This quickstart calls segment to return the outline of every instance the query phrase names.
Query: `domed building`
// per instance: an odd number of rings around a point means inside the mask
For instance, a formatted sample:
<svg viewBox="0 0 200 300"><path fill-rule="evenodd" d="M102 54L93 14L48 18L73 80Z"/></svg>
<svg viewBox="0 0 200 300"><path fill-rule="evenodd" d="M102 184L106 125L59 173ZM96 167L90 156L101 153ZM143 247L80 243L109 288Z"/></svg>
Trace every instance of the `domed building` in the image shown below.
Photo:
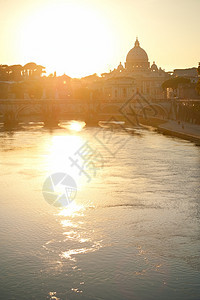
<svg viewBox="0 0 200 300"><path fill-rule="evenodd" d="M151 71L158 71L158 68L156 64L155 65L155 61L154 61L151 67Z"/></svg>
<svg viewBox="0 0 200 300"><path fill-rule="evenodd" d="M120 63L118 67L109 73L105 73L101 74L101 79L95 83L94 87L102 96L105 100L116 101L125 101L132 97L136 92L140 93L149 100L154 99L163 99L165 95L162 88L162 83L169 78L169 74L160 68L158 68L154 61L151 66L146 52L141 46L137 37L133 48L128 52L124 66Z"/></svg>
<svg viewBox="0 0 200 300"><path fill-rule="evenodd" d="M136 38L135 45L128 53L126 59L125 67L129 70L138 70L143 71L148 69L150 65L148 60L148 56L144 49L141 48L139 43L138 38Z"/></svg>

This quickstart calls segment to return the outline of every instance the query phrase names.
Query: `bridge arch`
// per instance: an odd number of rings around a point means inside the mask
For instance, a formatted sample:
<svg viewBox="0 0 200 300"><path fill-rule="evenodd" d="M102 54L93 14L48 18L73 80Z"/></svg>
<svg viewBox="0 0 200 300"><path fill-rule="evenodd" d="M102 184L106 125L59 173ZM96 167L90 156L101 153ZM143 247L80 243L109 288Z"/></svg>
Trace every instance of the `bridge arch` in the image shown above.
<svg viewBox="0 0 200 300"><path fill-rule="evenodd" d="M22 106L18 107L15 113L16 114L16 118L19 119L21 115L22 116L24 115L22 114L28 115L37 114L41 113L41 109L42 109L41 105L33 104L27 104L29 103L26 104Z"/></svg>

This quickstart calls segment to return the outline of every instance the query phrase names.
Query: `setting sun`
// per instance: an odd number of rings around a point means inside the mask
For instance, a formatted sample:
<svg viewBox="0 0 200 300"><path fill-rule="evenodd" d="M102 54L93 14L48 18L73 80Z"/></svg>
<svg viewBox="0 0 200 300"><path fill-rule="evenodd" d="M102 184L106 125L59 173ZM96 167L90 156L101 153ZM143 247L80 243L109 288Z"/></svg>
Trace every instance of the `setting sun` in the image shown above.
<svg viewBox="0 0 200 300"><path fill-rule="evenodd" d="M96 10L81 3L52 4L41 6L40 9L27 16L27 19L22 20L20 31L21 33L21 42L23 45L22 51L27 60L33 60L38 61L47 66L47 72L57 71L57 74L70 73L70 76L75 76L79 77L90 73L94 73L109 61L114 50L113 37L114 32L112 32L108 22L103 15Z"/></svg>
<svg viewBox="0 0 200 300"><path fill-rule="evenodd" d="M47 74L55 72L59 75L65 73L71 77L82 77L90 74L108 72L116 66L120 61L125 62L126 54L133 44L137 35L143 42L144 48L148 50L151 61L155 60L166 69L171 70L176 67L188 67L196 65L199 58L196 50L200 48L199 39L197 39L199 26L195 26L199 17L198 13L200 2L195 0L187 1L134 0L119 1L111 0L94 1L90 0L83 1L79 0L43 0L27 1L23 0L17 1L1 1L1 15L2 29L0 39L0 44L5 46L0 49L3 64L14 64L19 63L24 66L27 62L33 61L46 67Z"/></svg>

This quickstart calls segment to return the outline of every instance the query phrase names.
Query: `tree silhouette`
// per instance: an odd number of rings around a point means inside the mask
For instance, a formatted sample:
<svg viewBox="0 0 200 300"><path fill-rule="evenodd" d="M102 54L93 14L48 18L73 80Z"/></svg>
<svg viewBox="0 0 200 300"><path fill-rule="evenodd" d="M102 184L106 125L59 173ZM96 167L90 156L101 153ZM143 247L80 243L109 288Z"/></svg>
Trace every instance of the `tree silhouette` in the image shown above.
<svg viewBox="0 0 200 300"><path fill-rule="evenodd" d="M10 80L18 81L22 80L22 75L23 67L20 65L14 65L10 66L11 73L10 74Z"/></svg>
<svg viewBox="0 0 200 300"><path fill-rule="evenodd" d="M11 70L9 66L7 65L1 65L0 68L0 80L4 81L8 81L9 79Z"/></svg>
<svg viewBox="0 0 200 300"><path fill-rule="evenodd" d="M22 67L20 64L16 65L10 65L12 66L4 65L0 65L0 80L3 81L20 81L26 79L31 79L40 78L45 71L45 67L41 65L37 65L37 64L33 62L29 62L31 63L28 63Z"/></svg>
<svg viewBox="0 0 200 300"><path fill-rule="evenodd" d="M188 84L190 83L190 79L189 78L181 77L174 77L176 78L171 78L162 83L162 88L164 89L168 88L172 88L173 90L178 88L179 84L186 85L184 84Z"/></svg>
<svg viewBox="0 0 200 300"><path fill-rule="evenodd" d="M24 74L27 79L28 77L31 78L33 74L33 73L36 69L37 65L35 64L37 63L31 62L29 63L28 63L25 65L24 65L23 69L24 67Z"/></svg>

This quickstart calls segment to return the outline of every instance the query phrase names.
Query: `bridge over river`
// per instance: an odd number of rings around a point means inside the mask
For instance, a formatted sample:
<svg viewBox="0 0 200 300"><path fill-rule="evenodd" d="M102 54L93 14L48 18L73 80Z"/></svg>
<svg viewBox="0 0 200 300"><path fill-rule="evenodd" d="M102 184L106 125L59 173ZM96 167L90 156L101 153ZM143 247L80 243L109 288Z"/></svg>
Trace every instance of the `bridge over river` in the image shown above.
<svg viewBox="0 0 200 300"><path fill-rule="evenodd" d="M131 122L139 116L144 116L142 117L150 116L164 119L168 117L171 112L172 106L170 100L164 100L148 101L141 96L136 96L124 102L112 101L99 101L69 100L56 100L50 99L46 100L42 99L41 100L19 99L10 99L0 100L0 122L6 125L14 125L23 122L44 122L46 125L57 124L61 121L69 120L73 119L78 120L82 120L86 122L97 122L101 120L107 120L113 117L114 119L123 120L125 119Z"/></svg>

